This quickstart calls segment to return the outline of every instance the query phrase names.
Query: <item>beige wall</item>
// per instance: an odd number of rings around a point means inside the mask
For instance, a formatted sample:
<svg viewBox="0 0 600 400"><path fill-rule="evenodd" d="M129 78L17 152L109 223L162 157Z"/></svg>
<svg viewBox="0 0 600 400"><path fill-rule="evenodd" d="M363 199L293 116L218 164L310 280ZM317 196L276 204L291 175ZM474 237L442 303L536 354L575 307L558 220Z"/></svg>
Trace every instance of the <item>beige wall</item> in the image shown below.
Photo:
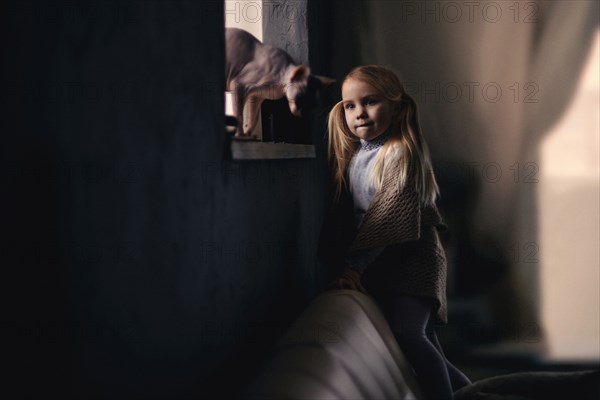
<svg viewBox="0 0 600 400"><path fill-rule="evenodd" d="M225 27L234 27L246 30L262 41L262 21L263 9L262 0L253 1L243 0L225 0Z"/></svg>
<svg viewBox="0 0 600 400"><path fill-rule="evenodd" d="M599 130L599 59L600 33L597 35L574 99L568 110L541 145L540 186L539 195L541 310L551 357L562 359L600 358L600 291L599 228L600 224L599 207Z"/></svg>

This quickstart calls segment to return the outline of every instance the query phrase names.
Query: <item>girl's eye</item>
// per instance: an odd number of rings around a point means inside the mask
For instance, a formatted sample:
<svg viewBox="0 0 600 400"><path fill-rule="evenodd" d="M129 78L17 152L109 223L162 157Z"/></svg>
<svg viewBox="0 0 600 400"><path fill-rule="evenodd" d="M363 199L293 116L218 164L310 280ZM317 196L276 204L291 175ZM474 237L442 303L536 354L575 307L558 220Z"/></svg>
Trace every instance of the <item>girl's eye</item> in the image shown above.
<svg viewBox="0 0 600 400"><path fill-rule="evenodd" d="M353 105L351 104L346 104L344 108L348 110L349 109L353 108Z"/></svg>
<svg viewBox="0 0 600 400"><path fill-rule="evenodd" d="M368 99L366 102L367 105L372 105L377 103L377 100L375 99Z"/></svg>

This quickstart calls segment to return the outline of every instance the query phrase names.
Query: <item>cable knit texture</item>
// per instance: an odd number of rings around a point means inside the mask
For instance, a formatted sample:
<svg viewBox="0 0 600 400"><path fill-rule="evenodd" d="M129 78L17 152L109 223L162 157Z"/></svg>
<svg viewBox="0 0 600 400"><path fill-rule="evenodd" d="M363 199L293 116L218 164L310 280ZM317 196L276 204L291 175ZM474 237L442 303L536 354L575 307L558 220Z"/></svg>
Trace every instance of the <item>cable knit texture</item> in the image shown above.
<svg viewBox="0 0 600 400"><path fill-rule="evenodd" d="M420 238L421 225L436 225L440 231L446 230L446 226L442 221L441 217L435 205L431 205L424 207L420 205L418 193L411 188L411 182L407 183L404 188L400 188L399 181L399 172L400 162L397 167L385 177L381 190L376 193L363 219L362 224L349 250L351 251L378 246L384 246L407 241L416 240Z"/></svg>
<svg viewBox="0 0 600 400"><path fill-rule="evenodd" d="M399 184L399 164L393 172L386 176L381 189L374 196L358 230L348 234L348 221L353 221L351 196L346 188L339 204L340 209L331 211L324 222L319 243L319 257L324 263L336 262L350 251L382 246L387 246L383 253L365 271L365 281L385 290L406 294L432 297L437 300L438 306L436 320L439 324L447 324L446 278L447 268L445 253L437 233L447 229L435 205L422 206L417 193L409 182L403 189Z"/></svg>

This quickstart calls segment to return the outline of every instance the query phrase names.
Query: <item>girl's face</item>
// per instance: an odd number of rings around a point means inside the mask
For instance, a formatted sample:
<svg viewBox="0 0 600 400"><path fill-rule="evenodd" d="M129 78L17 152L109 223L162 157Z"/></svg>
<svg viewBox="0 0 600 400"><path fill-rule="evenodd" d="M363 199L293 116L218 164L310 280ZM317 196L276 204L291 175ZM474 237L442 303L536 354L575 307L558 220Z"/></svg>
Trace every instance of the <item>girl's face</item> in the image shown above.
<svg viewBox="0 0 600 400"><path fill-rule="evenodd" d="M376 138L387 130L391 124L394 110L391 103L377 92L375 88L366 82L351 78L345 81L342 86L342 99L346 123L352 133L359 138L366 140L371 140Z"/></svg>

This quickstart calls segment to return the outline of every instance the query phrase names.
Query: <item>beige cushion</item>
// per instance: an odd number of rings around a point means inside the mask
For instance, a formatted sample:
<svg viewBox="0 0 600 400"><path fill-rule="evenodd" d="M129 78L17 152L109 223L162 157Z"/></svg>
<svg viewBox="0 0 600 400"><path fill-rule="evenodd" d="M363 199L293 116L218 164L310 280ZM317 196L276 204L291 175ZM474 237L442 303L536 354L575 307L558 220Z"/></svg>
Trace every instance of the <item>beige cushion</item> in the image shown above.
<svg viewBox="0 0 600 400"><path fill-rule="evenodd" d="M403 399L422 399L412 370L398 346L382 313L370 297L353 290L335 290L325 292L316 298L294 323L273 349L272 357L256 381L250 387L244 398L257 399Z"/></svg>

